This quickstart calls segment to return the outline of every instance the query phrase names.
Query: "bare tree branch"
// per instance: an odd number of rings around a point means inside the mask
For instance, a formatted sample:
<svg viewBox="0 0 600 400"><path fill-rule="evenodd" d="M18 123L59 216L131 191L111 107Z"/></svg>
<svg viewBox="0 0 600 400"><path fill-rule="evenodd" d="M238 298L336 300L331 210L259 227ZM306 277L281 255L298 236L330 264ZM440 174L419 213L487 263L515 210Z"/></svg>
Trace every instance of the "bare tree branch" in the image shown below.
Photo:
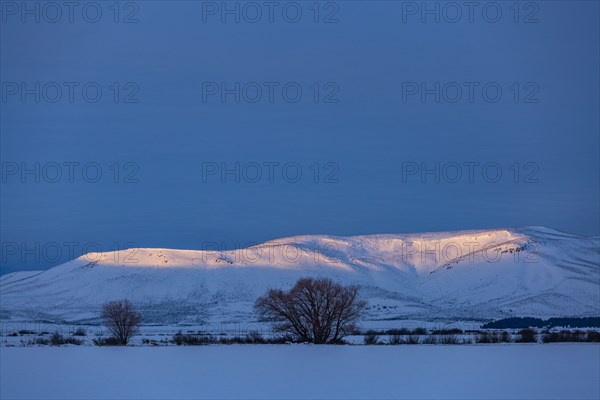
<svg viewBox="0 0 600 400"><path fill-rule="evenodd" d="M275 331L291 335L296 340L302 342L310 342L318 344L339 342L346 335L351 333L366 306L366 302L358 298L359 287L355 286L344 286L329 279L320 279L304 278L299 280L289 292L271 289L255 302L255 309L261 319L273 322Z"/></svg>
<svg viewBox="0 0 600 400"><path fill-rule="evenodd" d="M104 304L102 310L102 317L104 322L114 339L121 345L127 345L132 336L138 333L138 329L141 318L139 314L135 310L132 304L127 300L122 300L120 301L113 301Z"/></svg>

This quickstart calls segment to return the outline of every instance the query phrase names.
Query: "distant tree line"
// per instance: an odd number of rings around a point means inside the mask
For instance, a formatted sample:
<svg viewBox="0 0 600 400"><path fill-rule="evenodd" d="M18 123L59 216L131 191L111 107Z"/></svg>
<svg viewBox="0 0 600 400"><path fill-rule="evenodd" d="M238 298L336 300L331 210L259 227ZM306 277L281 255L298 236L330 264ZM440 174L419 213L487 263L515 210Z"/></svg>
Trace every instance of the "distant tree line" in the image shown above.
<svg viewBox="0 0 600 400"><path fill-rule="evenodd" d="M570 327L568 328L596 328L600 327L600 317L584 317L582 318L574 317L554 318L544 319L529 317L511 317L487 323L481 326L482 329L514 329L537 328Z"/></svg>

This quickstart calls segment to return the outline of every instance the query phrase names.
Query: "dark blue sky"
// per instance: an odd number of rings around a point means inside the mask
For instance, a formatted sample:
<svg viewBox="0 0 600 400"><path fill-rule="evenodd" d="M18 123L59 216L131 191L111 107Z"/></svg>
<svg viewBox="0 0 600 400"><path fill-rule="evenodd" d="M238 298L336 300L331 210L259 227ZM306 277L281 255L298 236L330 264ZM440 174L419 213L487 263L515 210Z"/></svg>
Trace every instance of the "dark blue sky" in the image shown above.
<svg viewBox="0 0 600 400"><path fill-rule="evenodd" d="M547 1L523 3L515 10L513 2L483 3L471 13L434 2L427 3L432 10L439 6L439 23L416 2L350 1L322 2L316 14L313 2L279 3L270 22L266 7L260 17L243 3L227 2L231 9L240 6L239 23L216 2L141 1L121 4L117 16L111 2L98 2L84 11L61 9L62 17L53 24L57 11L30 1L33 14L23 13L21 2L2 2L0 53L2 92L0 127L2 172L1 209L2 271L47 268L89 250L130 246L202 249L216 242L232 247L290 235L318 233L344 235L542 225L584 235L600 235L599 194L599 2ZM222 168L235 169L238 164L240 176L218 174ZM103 12L98 22L92 23L97 7ZM423 168L435 170L439 162L439 171L421 176ZM92 183L98 167L103 175ZM68 164L75 172L71 183ZM62 175L55 179L58 163Z"/></svg>

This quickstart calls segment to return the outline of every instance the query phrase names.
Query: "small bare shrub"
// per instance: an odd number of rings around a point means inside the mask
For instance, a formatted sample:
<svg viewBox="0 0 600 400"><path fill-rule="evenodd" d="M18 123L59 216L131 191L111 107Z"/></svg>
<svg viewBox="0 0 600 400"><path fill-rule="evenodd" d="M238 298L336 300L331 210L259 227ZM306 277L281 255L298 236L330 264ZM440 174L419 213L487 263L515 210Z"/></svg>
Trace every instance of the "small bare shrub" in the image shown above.
<svg viewBox="0 0 600 400"><path fill-rule="evenodd" d="M98 337L100 338L95 338L93 339L93 343L97 346L117 346L122 344L115 338L114 337L104 338Z"/></svg>
<svg viewBox="0 0 600 400"><path fill-rule="evenodd" d="M30 344L45 345L49 345L50 343L50 341L48 339L39 337L32 341L31 340Z"/></svg>
<svg viewBox="0 0 600 400"><path fill-rule="evenodd" d="M471 344L473 343L473 341L471 337L466 337L461 340L461 344L466 344L464 345Z"/></svg>
<svg viewBox="0 0 600 400"><path fill-rule="evenodd" d="M54 346L56 346L60 345L64 343L64 340L62 336L57 332L55 332L50 338L50 344Z"/></svg>
<svg viewBox="0 0 600 400"><path fill-rule="evenodd" d="M74 337L75 336L86 336L86 330L84 328L80 327L79 327L72 333Z"/></svg>
<svg viewBox="0 0 600 400"><path fill-rule="evenodd" d="M441 335L441 344L459 344L459 338L455 335L449 334L445 334L447 335Z"/></svg>
<svg viewBox="0 0 600 400"><path fill-rule="evenodd" d="M132 336L138 332L141 319L140 314L136 312L132 304L127 300L123 300L119 301L114 301L104 304L102 310L102 318L109 331L119 344L123 345L127 345Z"/></svg>
<svg viewBox="0 0 600 400"><path fill-rule="evenodd" d="M511 335L506 331L502 331L500 335L499 336L499 342L506 343L510 343L511 341Z"/></svg>
<svg viewBox="0 0 600 400"><path fill-rule="evenodd" d="M464 333L463 330L456 328L452 328L454 329L446 329L432 330L431 334L442 335L460 335Z"/></svg>
<svg viewBox="0 0 600 400"><path fill-rule="evenodd" d="M417 335L409 335L405 337L405 343L408 344L419 344L420 342L420 337Z"/></svg>
<svg viewBox="0 0 600 400"><path fill-rule="evenodd" d="M180 331L173 336L173 342L177 345L205 345L218 342L213 336L208 335L204 335L182 334Z"/></svg>
<svg viewBox="0 0 600 400"><path fill-rule="evenodd" d="M368 333L368 334L364 336L364 344L367 345L375 345L380 344L379 338L380 337L373 333Z"/></svg>
<svg viewBox="0 0 600 400"><path fill-rule="evenodd" d="M246 342L250 344L262 344L266 343L266 341L260 333L256 331L250 331L246 336Z"/></svg>
<svg viewBox="0 0 600 400"><path fill-rule="evenodd" d="M600 332L596 331L588 331L586 337L586 341L589 342L600 342Z"/></svg>
<svg viewBox="0 0 600 400"><path fill-rule="evenodd" d="M523 329L518 332L518 337L516 341L516 342L521 343L533 343L537 342L537 335L535 330L531 329Z"/></svg>
<svg viewBox="0 0 600 400"><path fill-rule="evenodd" d="M390 329L382 333L389 335L407 335L411 333L411 332L409 329L405 328L401 328L397 329Z"/></svg>
<svg viewBox="0 0 600 400"><path fill-rule="evenodd" d="M438 337L435 335L426 335L422 340L422 344L437 344L438 342Z"/></svg>
<svg viewBox="0 0 600 400"><path fill-rule="evenodd" d="M479 334L476 340L477 343L482 343L486 344L491 343L497 343L501 340L497 332L484 331Z"/></svg>
<svg viewBox="0 0 600 400"><path fill-rule="evenodd" d="M293 343L294 340L293 337L284 335L271 338L265 338L257 332L250 332L245 336L227 337L223 337L215 341L217 343L230 345L231 344L284 344Z"/></svg>
<svg viewBox="0 0 600 400"><path fill-rule="evenodd" d="M584 332L577 330L575 331L563 330L559 332L553 331L554 332L546 331L542 336L542 343L565 342L582 342L587 341L587 336Z"/></svg>
<svg viewBox="0 0 600 400"><path fill-rule="evenodd" d="M82 341L69 336L65 337L63 337L60 333L56 332L50 337L49 344L53 346L58 346L67 344L80 345L82 344Z"/></svg>
<svg viewBox="0 0 600 400"><path fill-rule="evenodd" d="M390 335L389 338L389 344L392 345L399 345L404 343L403 339L401 335Z"/></svg>

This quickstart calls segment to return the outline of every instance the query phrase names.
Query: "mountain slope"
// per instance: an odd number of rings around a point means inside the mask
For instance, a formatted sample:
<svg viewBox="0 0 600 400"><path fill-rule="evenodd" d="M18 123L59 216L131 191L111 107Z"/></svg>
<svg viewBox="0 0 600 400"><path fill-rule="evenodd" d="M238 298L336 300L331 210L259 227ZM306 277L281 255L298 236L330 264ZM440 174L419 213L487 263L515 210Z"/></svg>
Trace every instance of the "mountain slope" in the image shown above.
<svg viewBox="0 0 600 400"><path fill-rule="evenodd" d="M272 287L290 288L298 278L306 276L327 276L343 283L360 285L362 294L369 302L368 319L487 319L511 316L583 316L600 314L600 237L585 238L542 227L418 234L395 234L342 237L315 235L278 239L244 249L221 252L159 249L142 249L90 254L43 272L17 272L0 277L0 318L76 322L97 320L102 302L129 297L141 310L147 322L166 324L185 322L245 322L253 320L252 306L256 298Z"/></svg>

